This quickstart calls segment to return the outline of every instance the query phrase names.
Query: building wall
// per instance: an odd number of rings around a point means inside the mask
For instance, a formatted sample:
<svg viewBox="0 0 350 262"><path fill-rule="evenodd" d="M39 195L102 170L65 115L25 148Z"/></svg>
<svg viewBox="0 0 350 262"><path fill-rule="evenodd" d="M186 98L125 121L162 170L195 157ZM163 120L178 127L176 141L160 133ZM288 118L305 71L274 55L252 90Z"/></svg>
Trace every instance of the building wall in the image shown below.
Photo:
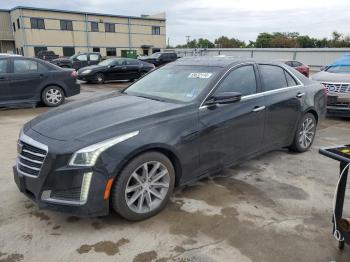
<svg viewBox="0 0 350 262"><path fill-rule="evenodd" d="M116 48L116 55L120 56L122 50L136 50L140 55L143 50L140 46L148 46L152 54L152 48L158 48L162 49L166 47L165 24L165 20L158 16L155 20L142 18L124 17L120 17L104 15L77 13L70 13L19 8L11 11L11 20L15 22L18 17L22 22L22 30L16 30L14 36L16 43L16 48L23 47L26 56L34 56L34 47L45 47L63 57L63 47L75 47L75 52L92 51L93 47L99 47L102 55L106 56L106 48ZM45 29L31 29L30 17L35 18L43 18L45 23ZM60 19L67 20L71 20L73 24L73 31L64 31L60 29ZM115 23L115 32L105 32L105 23ZM98 22L99 32L91 32L91 22ZM160 35L152 35L152 26L156 26L160 27Z"/></svg>

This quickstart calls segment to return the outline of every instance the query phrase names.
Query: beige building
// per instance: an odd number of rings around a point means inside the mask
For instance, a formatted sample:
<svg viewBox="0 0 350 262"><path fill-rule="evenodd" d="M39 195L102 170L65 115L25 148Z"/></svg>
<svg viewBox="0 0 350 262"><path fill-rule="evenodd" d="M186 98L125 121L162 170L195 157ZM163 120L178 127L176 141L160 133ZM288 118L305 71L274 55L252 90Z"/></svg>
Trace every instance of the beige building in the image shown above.
<svg viewBox="0 0 350 262"><path fill-rule="evenodd" d="M19 6L9 10L0 10L0 52L13 52L32 57L38 52L42 50L51 50L60 56L69 56L75 53L89 51L94 51L99 52L104 56L127 56L127 53L134 52L138 54L145 55L150 54L166 47L166 28L165 13L153 15L143 15L139 17L119 15L91 13L50 9L26 7Z"/></svg>

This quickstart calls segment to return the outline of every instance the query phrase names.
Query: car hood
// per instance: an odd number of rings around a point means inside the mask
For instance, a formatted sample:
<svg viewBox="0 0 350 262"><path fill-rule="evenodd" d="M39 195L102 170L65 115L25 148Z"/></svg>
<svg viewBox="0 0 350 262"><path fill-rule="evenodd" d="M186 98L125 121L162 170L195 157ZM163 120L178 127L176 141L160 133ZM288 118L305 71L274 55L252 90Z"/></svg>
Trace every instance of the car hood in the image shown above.
<svg viewBox="0 0 350 262"><path fill-rule="evenodd" d="M321 72L315 74L311 76L312 80L314 80L322 82L340 82L350 83L350 74L336 73L330 73L325 71L321 71Z"/></svg>
<svg viewBox="0 0 350 262"><path fill-rule="evenodd" d="M90 99L71 103L49 111L41 115L29 122L29 125L33 130L42 135L50 138L63 141L76 140L94 142L91 140L101 141L110 138L111 134L115 136L134 131L146 126L151 126L156 121L160 121L162 116L169 117L169 113L162 115L171 110L175 110L185 106L182 104L170 103L158 101L140 97L122 94L118 92L113 92Z"/></svg>

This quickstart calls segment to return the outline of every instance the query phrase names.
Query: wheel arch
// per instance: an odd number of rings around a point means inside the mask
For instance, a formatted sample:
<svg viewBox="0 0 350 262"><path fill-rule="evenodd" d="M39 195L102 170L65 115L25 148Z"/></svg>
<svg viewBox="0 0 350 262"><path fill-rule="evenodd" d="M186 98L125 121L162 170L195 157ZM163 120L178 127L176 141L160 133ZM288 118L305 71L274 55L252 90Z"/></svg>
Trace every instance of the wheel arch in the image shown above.
<svg viewBox="0 0 350 262"><path fill-rule="evenodd" d="M172 148L166 145L162 144L151 144L153 145L148 145L137 149L128 154L123 160L117 167L114 172L115 176L116 177L129 162L136 157L142 154L149 152L158 152L164 155L169 158L169 159L173 165L175 172L175 186L178 186L182 176L182 169L181 162L178 156Z"/></svg>
<svg viewBox="0 0 350 262"><path fill-rule="evenodd" d="M310 113L315 117L316 123L317 125L319 121L319 116L317 112L314 108L307 108L309 109L305 110L304 115L308 113Z"/></svg>
<svg viewBox="0 0 350 262"><path fill-rule="evenodd" d="M40 94L41 94L41 99L43 94L43 93L46 88L50 86L54 86L58 87L62 89L65 97L67 97L66 90L60 85L56 83L49 83L51 84L46 84L46 85L42 87Z"/></svg>

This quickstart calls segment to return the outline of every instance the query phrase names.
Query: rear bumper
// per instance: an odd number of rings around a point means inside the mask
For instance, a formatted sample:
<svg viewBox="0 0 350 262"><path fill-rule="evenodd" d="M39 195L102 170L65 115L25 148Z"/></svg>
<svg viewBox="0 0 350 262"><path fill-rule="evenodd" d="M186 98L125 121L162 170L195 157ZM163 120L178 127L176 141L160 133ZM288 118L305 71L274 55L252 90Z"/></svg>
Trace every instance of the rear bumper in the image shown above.
<svg viewBox="0 0 350 262"><path fill-rule="evenodd" d="M81 87L80 89L80 85L75 79L74 82L67 85L68 89L67 87L65 90L66 97L68 97L76 95L80 93Z"/></svg>

